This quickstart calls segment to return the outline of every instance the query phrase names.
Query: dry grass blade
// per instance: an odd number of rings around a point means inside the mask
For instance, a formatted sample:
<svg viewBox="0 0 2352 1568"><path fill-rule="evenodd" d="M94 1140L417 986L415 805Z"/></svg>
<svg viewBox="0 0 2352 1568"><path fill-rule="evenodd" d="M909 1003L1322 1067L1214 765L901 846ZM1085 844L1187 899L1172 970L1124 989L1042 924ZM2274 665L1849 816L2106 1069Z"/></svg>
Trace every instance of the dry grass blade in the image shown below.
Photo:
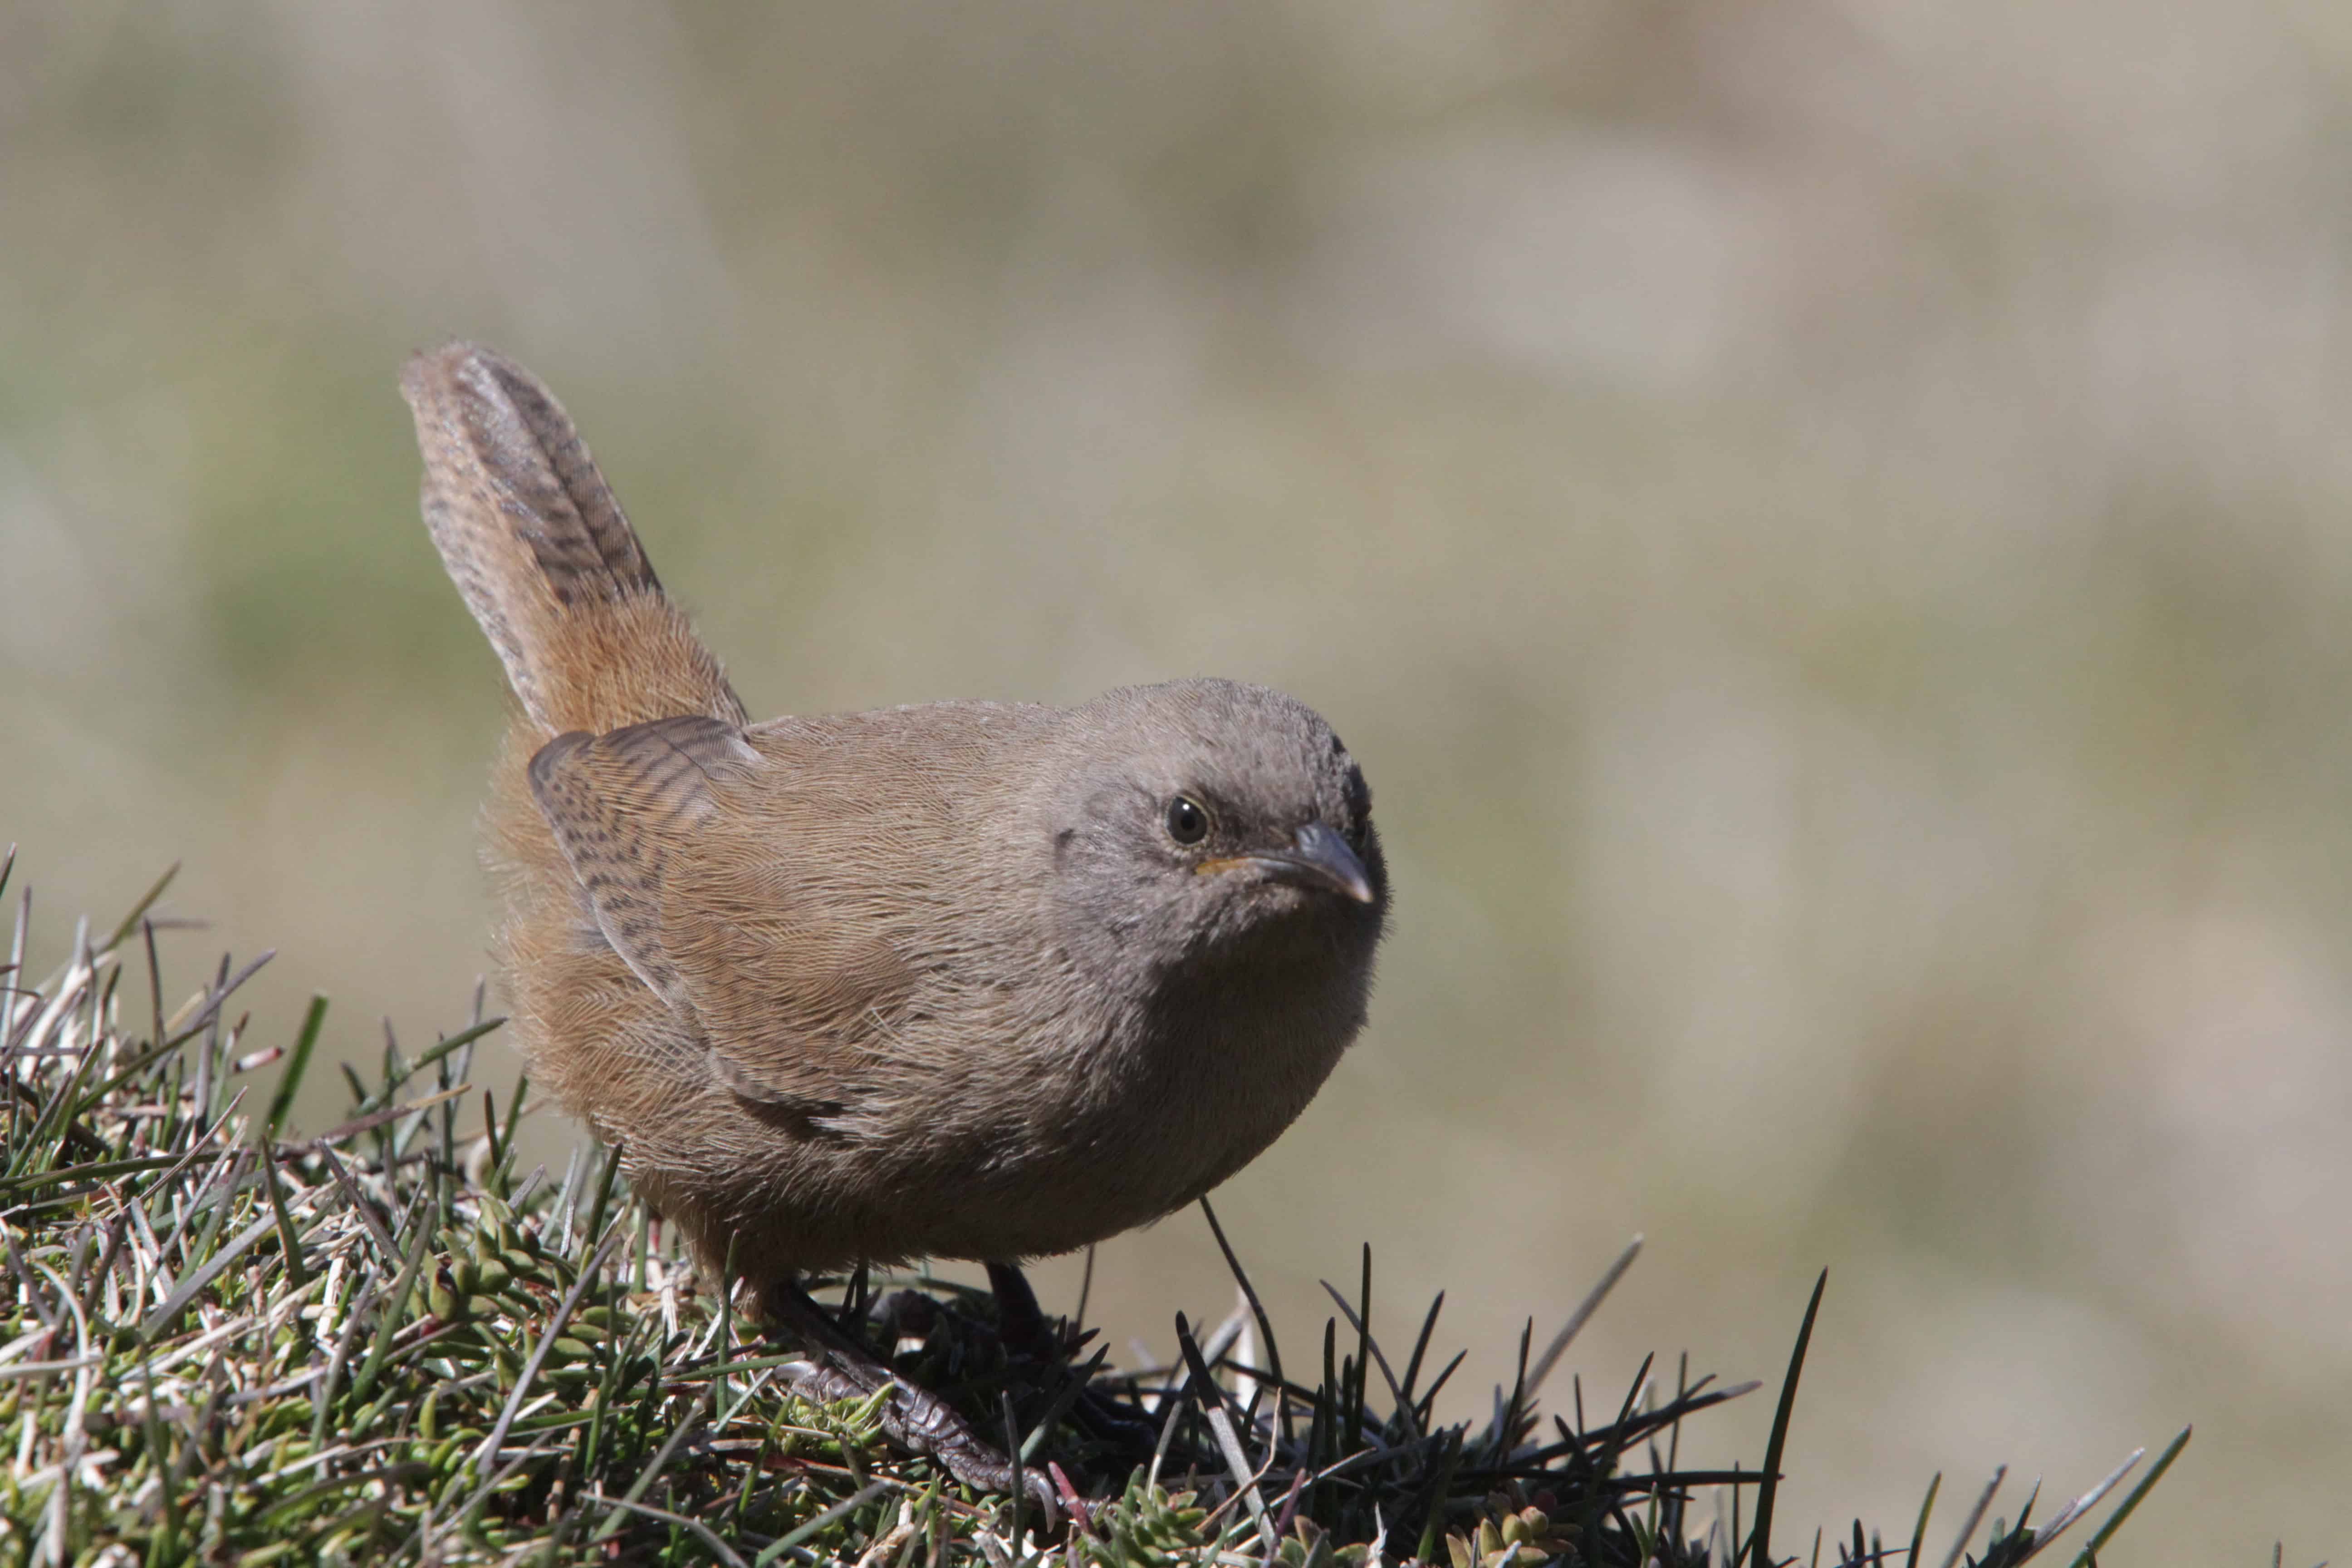
<svg viewBox="0 0 2352 1568"><path fill-rule="evenodd" d="M1216 1384L1181 1312L1176 1318L1176 1337L1190 1373L1192 1387L1232 1477L1237 1494L1244 1502L1268 1552L1277 1544L1273 1524L1257 1485L1262 1472L1252 1466L1228 1413L1223 1393Z"/></svg>
<svg viewBox="0 0 2352 1568"><path fill-rule="evenodd" d="M183 1310L238 1259L244 1251L277 1227L274 1215L257 1221L213 1256L205 1265L183 1279L175 1291L141 1324L141 1334L151 1341L176 1320Z"/></svg>
<svg viewBox="0 0 2352 1568"><path fill-rule="evenodd" d="M1539 1391L1570 1344L1633 1264L1644 1244L1644 1237L1636 1234L1577 1307L1528 1371L1527 1388L1530 1396Z"/></svg>
<svg viewBox="0 0 2352 1568"><path fill-rule="evenodd" d="M637 1501L626 1500L612 1500L612 1506L670 1523L691 1532L726 1568L749 1568L744 1561L719 1536L702 1521Z"/></svg>
<svg viewBox="0 0 2352 1568"><path fill-rule="evenodd" d="M2136 1449L2113 1472L2036 1530L2030 1556L2041 1551L2105 1497L2146 1455L2146 1448Z"/></svg>
<svg viewBox="0 0 2352 1568"><path fill-rule="evenodd" d="M1998 1467L1988 1485L1963 1522L1952 1547L1941 1568L1956 1568L1964 1554L1967 1545L2006 1478L2007 1466Z"/></svg>

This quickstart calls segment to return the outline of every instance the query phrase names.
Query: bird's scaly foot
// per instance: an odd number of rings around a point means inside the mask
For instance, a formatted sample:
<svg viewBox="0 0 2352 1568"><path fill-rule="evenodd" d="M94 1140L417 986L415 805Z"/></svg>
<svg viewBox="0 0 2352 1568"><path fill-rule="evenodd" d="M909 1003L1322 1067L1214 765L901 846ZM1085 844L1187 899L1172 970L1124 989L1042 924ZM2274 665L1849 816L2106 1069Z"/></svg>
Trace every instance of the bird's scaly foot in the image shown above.
<svg viewBox="0 0 2352 1568"><path fill-rule="evenodd" d="M1017 1489L1039 1509L1042 1521L1050 1529L1058 1520L1061 1508L1055 1486L1045 1470L1016 1466L1003 1452L977 1435L964 1418L938 1396L900 1378L845 1331L824 1309L792 1281L768 1295L769 1307L814 1359L813 1368L795 1380L795 1386L806 1397L824 1402L869 1396L887 1386L893 1391L879 1411L883 1432L895 1446L938 1462L953 1479L980 1490L1008 1495Z"/></svg>
<svg viewBox="0 0 2352 1568"><path fill-rule="evenodd" d="M1034 1293L1017 1264L992 1260L985 1266L997 1305L999 1338L1011 1358L1046 1369L1064 1367L1066 1355L1061 1335L1045 1317ZM1130 1466L1147 1461L1156 1447L1158 1427L1138 1419L1115 1401L1091 1386L1078 1393L1068 1414L1090 1436L1120 1454Z"/></svg>

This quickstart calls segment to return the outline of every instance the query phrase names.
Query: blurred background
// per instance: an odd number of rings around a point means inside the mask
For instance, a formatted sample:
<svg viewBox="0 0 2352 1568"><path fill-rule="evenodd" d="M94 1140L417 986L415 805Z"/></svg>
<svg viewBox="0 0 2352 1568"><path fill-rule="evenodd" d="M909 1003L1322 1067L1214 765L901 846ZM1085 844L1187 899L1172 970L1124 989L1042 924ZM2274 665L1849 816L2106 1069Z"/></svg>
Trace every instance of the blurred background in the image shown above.
<svg viewBox="0 0 2352 1568"><path fill-rule="evenodd" d="M182 992L222 949L280 952L250 992L255 1045L289 1037L310 992L330 994L329 1051L373 1051L385 1016L415 1045L463 1022L487 931L470 824L501 712L498 670L427 546L396 368L412 348L478 335L539 370L576 414L659 563L761 715L953 697L1077 700L1112 684L1209 671L1279 684L1328 714L1372 777L1400 893L1371 1029L1298 1127L1217 1200L1299 1356L1371 1243L1380 1326L1401 1337L1444 1287L1440 1343L1475 1347L1457 1387L1480 1412L1529 1314L1539 1342L1635 1230L1649 1250L1572 1357L1592 1404L1617 1400L1643 1351L1777 1382L1815 1269L1832 1271L1793 1433L1782 1537L1864 1517L1901 1537L1931 1472L1948 1474L1936 1551L1994 1464L2068 1494L2193 1419L2199 1439L2124 1539L2124 1561L2166 1565L2345 1556L2352 1456L2352 11L2307 0L1946 5L1885 0L794 5L16 2L0 12L0 826L37 892L44 962L184 859L168 907L214 922L166 948ZM1228 1307L1231 1285L1191 1213L1103 1248L1094 1298L1114 1345ZM1769 1391L1692 1437L1705 1460L1760 1455ZM303 1113L316 1127L342 1104L323 1070Z"/></svg>

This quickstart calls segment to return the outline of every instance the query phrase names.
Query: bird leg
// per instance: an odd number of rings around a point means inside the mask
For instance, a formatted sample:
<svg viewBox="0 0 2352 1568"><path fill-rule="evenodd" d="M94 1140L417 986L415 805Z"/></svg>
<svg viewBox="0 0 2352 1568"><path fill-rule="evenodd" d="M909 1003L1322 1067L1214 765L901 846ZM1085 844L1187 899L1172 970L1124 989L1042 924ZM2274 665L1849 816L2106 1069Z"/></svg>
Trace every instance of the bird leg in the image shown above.
<svg viewBox="0 0 2352 1568"><path fill-rule="evenodd" d="M1067 1373L1063 1353L1063 1335L1049 1323L1021 1268L1013 1262L991 1261L985 1265L998 1310L998 1334L1009 1355ZM1148 1456L1156 1445L1157 1431L1091 1386L1081 1391L1070 1407L1070 1415L1095 1438L1129 1453Z"/></svg>
<svg viewBox="0 0 2352 1568"><path fill-rule="evenodd" d="M999 1339L1010 1354L1046 1363L1055 1360L1060 1338L1047 1322L1034 1292L1017 1262L990 1261L985 1267L997 1308Z"/></svg>
<svg viewBox="0 0 2352 1568"><path fill-rule="evenodd" d="M1058 1499L1050 1477L1044 1470L1018 1467L996 1447L980 1437L958 1413L938 1396L898 1377L839 1325L792 1279L765 1293L768 1307L814 1361L812 1370L794 1380L803 1396L826 1403L869 1396L887 1386L893 1391L879 1411L883 1431L893 1444L939 1463L952 1478L980 1490L1004 1494L1019 1489L1039 1507L1048 1528L1059 1518Z"/></svg>

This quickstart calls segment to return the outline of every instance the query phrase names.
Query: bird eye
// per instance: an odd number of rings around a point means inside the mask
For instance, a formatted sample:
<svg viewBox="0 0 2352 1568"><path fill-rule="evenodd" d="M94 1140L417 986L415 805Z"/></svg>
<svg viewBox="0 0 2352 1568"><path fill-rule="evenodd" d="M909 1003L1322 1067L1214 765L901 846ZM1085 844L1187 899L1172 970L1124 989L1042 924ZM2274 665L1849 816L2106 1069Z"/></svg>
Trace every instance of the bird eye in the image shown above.
<svg viewBox="0 0 2352 1568"><path fill-rule="evenodd" d="M1208 834L1210 823L1206 810L1192 797L1181 795L1172 798L1168 805L1165 821L1168 833L1179 845L1189 846L1199 844Z"/></svg>

